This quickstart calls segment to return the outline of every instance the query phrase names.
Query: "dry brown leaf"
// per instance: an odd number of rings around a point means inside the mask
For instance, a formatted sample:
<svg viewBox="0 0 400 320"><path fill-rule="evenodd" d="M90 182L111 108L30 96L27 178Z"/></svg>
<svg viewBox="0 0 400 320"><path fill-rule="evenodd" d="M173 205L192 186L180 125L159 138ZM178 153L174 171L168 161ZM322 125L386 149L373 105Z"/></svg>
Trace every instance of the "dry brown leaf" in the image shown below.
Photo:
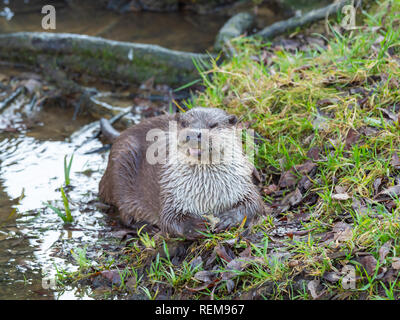
<svg viewBox="0 0 400 320"><path fill-rule="evenodd" d="M400 185L396 185L391 187L390 187L382 191L375 196L375 199L385 197L396 197L400 195Z"/></svg>
<svg viewBox="0 0 400 320"><path fill-rule="evenodd" d="M226 281L226 288L229 294L230 293L233 291L233 290L235 286L235 285L234 281L229 279L229 280Z"/></svg>
<svg viewBox="0 0 400 320"><path fill-rule="evenodd" d="M392 268L396 270L400 270L400 258L398 257L393 257L392 260Z"/></svg>
<svg viewBox="0 0 400 320"><path fill-rule="evenodd" d="M379 250L379 260L381 264L383 263L386 257L389 253L391 249L392 245L392 240L388 240L384 245L383 244Z"/></svg>
<svg viewBox="0 0 400 320"><path fill-rule="evenodd" d="M107 270L101 272L101 276L109 280L113 284L119 285L121 282L121 278L119 272L116 270Z"/></svg>
<svg viewBox="0 0 400 320"><path fill-rule="evenodd" d="M228 253L226 249L223 245L218 245L215 247L215 251L218 256L222 259L229 263L231 260L232 262L232 258Z"/></svg>
<svg viewBox="0 0 400 320"><path fill-rule="evenodd" d="M313 160L318 160L319 158L320 149L317 147L315 146L311 148L307 153L307 157L308 157Z"/></svg>
<svg viewBox="0 0 400 320"><path fill-rule="evenodd" d="M265 195L269 195L276 192L279 189L277 185L273 184L272 184L268 186L263 188L263 192Z"/></svg>
<svg viewBox="0 0 400 320"><path fill-rule="evenodd" d="M296 171L303 175L306 174L310 173L316 166L317 168L317 164L311 161L312 160L307 160L304 164L298 165L295 166Z"/></svg>
<svg viewBox="0 0 400 320"><path fill-rule="evenodd" d="M301 202L303 196L299 189L297 187L295 190L284 197L281 202L281 206L285 206L285 205L289 204L292 206L294 206Z"/></svg>
<svg viewBox="0 0 400 320"><path fill-rule="evenodd" d="M332 230L334 233L334 241L338 241L339 242L351 240L353 235L352 229L350 225L344 222L339 222L335 224Z"/></svg>
<svg viewBox="0 0 400 320"><path fill-rule="evenodd" d="M334 194L332 195L332 199L340 201L344 201L349 199L351 197L346 193L340 193L338 194Z"/></svg>
<svg viewBox="0 0 400 320"><path fill-rule="evenodd" d="M348 133L346 137L345 144L345 149L350 149L352 148L354 144L356 144L359 139L360 135L358 132L351 128L348 132Z"/></svg>
<svg viewBox="0 0 400 320"><path fill-rule="evenodd" d="M323 279L329 282L334 283L338 282L341 278L341 275L338 273L333 271L331 272L325 272L323 276Z"/></svg>
<svg viewBox="0 0 400 320"><path fill-rule="evenodd" d="M310 292L313 299L317 299L321 297L324 293L324 291L321 291L318 295L317 290L320 283L320 281L318 280L313 280L309 282L308 281L307 287Z"/></svg>
<svg viewBox="0 0 400 320"><path fill-rule="evenodd" d="M376 178L373 184L373 185L375 193L378 193L380 185L381 185L382 181L382 179L380 178Z"/></svg>
<svg viewBox="0 0 400 320"><path fill-rule="evenodd" d="M198 280L206 283L210 283L213 282L216 276L215 272L204 270L202 271L198 271L194 276L194 278Z"/></svg>
<svg viewBox="0 0 400 320"><path fill-rule="evenodd" d="M367 255L360 258L360 263L361 263L368 274L368 275L372 276L375 272L377 265L377 260L371 255Z"/></svg>
<svg viewBox="0 0 400 320"><path fill-rule="evenodd" d="M290 170L285 172L281 175L278 185L280 186L278 187L284 188L294 186L297 182L298 179L296 175Z"/></svg>
<svg viewBox="0 0 400 320"><path fill-rule="evenodd" d="M391 166L395 168L396 169L400 169L400 159L397 153L398 152L394 152L392 156L392 158L390 162Z"/></svg>

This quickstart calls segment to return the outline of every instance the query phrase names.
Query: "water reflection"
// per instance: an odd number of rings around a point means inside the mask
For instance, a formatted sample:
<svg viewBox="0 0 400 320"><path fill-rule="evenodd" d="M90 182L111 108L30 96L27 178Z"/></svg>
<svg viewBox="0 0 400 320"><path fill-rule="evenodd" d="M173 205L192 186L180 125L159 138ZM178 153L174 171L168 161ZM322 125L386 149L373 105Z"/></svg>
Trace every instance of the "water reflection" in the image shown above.
<svg viewBox="0 0 400 320"><path fill-rule="evenodd" d="M106 154L98 154L84 155L86 151L101 147L101 143L95 138L84 144L95 132L97 125L87 124L73 133L67 141L46 141L42 135L40 140L23 134L17 135L0 135L0 299L25 299L30 298L41 299L58 298L58 293L43 289L42 284L43 275L49 272L54 275L59 270L77 270L76 262L64 260L70 250L89 245L101 251L101 244L97 240L99 230L104 230L104 215L96 211L84 212L84 204L96 198L97 186L106 162ZM68 193L74 218L73 226L70 231L64 227L60 218L53 212L44 207L44 202L52 201L55 206L62 208L59 187L64 183L63 156L74 154L71 178L74 188ZM59 298L68 298L75 297L74 290L63 292ZM65 121L59 116L58 127L70 121ZM25 195L19 200L23 189ZM9 215L17 209L14 217Z"/></svg>

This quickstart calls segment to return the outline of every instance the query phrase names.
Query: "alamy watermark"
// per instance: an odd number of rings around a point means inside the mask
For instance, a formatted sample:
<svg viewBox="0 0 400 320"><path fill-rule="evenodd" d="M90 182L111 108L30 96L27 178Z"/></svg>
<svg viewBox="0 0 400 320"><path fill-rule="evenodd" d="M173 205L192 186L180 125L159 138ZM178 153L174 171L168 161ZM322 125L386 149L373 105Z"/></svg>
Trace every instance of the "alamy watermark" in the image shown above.
<svg viewBox="0 0 400 320"><path fill-rule="evenodd" d="M256 149L254 141L254 131L250 129L227 128L211 129L197 129L191 128L178 130L178 125L176 121L169 121L168 131L157 128L149 130L146 135L146 139L149 143L146 153L146 161L150 164L183 163L212 164L228 164L236 161L241 155L245 155L250 162L254 164Z"/></svg>
<svg viewBox="0 0 400 320"><path fill-rule="evenodd" d="M348 290L355 290L356 288L356 272L354 267L349 265L346 265L342 268L341 273L343 276L341 281L342 287L343 289Z"/></svg>
<svg viewBox="0 0 400 320"><path fill-rule="evenodd" d="M344 16L340 24L341 27L346 30L354 30L356 26L356 8L353 0L352 3L348 5L343 6L342 11L342 13Z"/></svg>
<svg viewBox="0 0 400 320"><path fill-rule="evenodd" d="M55 290L57 289L56 280L57 277L56 276L52 271L53 270L46 269L42 269L42 288L46 290Z"/></svg>
<svg viewBox="0 0 400 320"><path fill-rule="evenodd" d="M42 18L42 22L41 24L43 29L48 30L55 30L56 28L56 10L54 6L52 5L46 5L42 7L41 13L46 15Z"/></svg>
<svg viewBox="0 0 400 320"><path fill-rule="evenodd" d="M361 1L357 0L352 0L347 4L343 5L340 10L341 14L342 14L342 18L339 24L340 25L336 25L332 26L332 27L335 32L339 32L340 28L347 31L351 31L355 30L359 28L356 24L357 11L361 5ZM329 33L329 26L328 17L327 15L325 20L327 33Z"/></svg>

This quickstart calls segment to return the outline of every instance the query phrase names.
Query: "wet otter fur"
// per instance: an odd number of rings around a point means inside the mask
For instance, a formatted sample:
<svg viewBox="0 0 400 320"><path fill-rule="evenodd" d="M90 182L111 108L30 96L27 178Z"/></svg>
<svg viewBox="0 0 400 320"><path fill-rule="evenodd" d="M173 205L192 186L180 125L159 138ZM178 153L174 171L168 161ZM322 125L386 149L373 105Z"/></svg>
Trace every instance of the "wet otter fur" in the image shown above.
<svg viewBox="0 0 400 320"><path fill-rule="evenodd" d="M99 195L102 200L117 207L122 221L128 226L140 222L145 222L159 226L163 232L172 236L179 236L194 240L202 235L197 231L205 231L207 224L206 216L213 214L219 221L215 227L218 232L239 224L246 218L247 225L264 213L264 204L252 178L254 167L240 149L231 148L231 144L239 146L242 142L228 134L236 127L236 116L230 115L221 109L196 107L187 112L174 115L165 115L147 119L122 132L113 142L106 171L99 184ZM149 131L159 129L167 133L164 138L158 138L159 145L165 145L167 157L164 163L149 163L148 156L154 141L147 141L146 137ZM171 134L170 123L176 123L178 135ZM223 156L215 161L205 151ZM176 142L176 148L169 148ZM204 145L202 141L208 141Z"/></svg>

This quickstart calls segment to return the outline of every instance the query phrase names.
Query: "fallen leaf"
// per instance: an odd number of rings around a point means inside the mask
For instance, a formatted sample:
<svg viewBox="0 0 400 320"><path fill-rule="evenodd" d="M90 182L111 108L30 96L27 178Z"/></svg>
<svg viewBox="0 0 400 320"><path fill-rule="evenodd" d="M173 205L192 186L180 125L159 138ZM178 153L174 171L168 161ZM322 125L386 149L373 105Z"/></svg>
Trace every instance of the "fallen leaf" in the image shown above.
<svg viewBox="0 0 400 320"><path fill-rule="evenodd" d="M194 259L193 260L190 264L190 265L193 269L203 264L203 261L201 256L199 256Z"/></svg>
<svg viewBox="0 0 400 320"><path fill-rule="evenodd" d="M338 241L338 242L351 240L353 235L352 229L350 225L344 222L339 222L335 224L332 230L334 233L334 241Z"/></svg>
<svg viewBox="0 0 400 320"><path fill-rule="evenodd" d="M119 272L116 270L107 270L101 272L101 276L109 280L112 284L116 285L120 285L121 283L121 278Z"/></svg>
<svg viewBox="0 0 400 320"><path fill-rule="evenodd" d="M400 258L398 257L393 257L392 260L392 268L396 270L399 270L400 268Z"/></svg>
<svg viewBox="0 0 400 320"><path fill-rule="evenodd" d="M188 287L187 284L185 287L188 291L193 292L198 292L212 287L216 285L219 281L220 280L216 280L214 281L209 283L205 283L205 284L195 288Z"/></svg>
<svg viewBox="0 0 400 320"><path fill-rule="evenodd" d="M229 263L229 262L233 260L233 256L232 258L228 253L226 249L223 245L218 245L215 247L215 251L218 256L222 259Z"/></svg>
<svg viewBox="0 0 400 320"><path fill-rule="evenodd" d="M299 189L297 188L292 192L285 196L282 200L280 204L282 206L289 204L292 206L294 206L301 202L303 196Z"/></svg>
<svg viewBox="0 0 400 320"><path fill-rule="evenodd" d="M322 278L327 281L332 283L336 283L337 282L341 279L341 275L338 273L333 271L331 272L325 272Z"/></svg>
<svg viewBox="0 0 400 320"><path fill-rule="evenodd" d="M204 270L202 271L198 271L194 276L194 278L198 280L206 283L210 283L213 282L216 276L216 273L211 271Z"/></svg>
<svg viewBox="0 0 400 320"><path fill-rule="evenodd" d="M269 195L276 192L279 189L277 185L273 184L272 184L268 186L263 188L263 192L265 195Z"/></svg>
<svg viewBox="0 0 400 320"><path fill-rule="evenodd" d="M307 153L307 157L313 160L314 160L314 161L319 159L319 155L320 151L319 147L314 146L314 147L311 148Z"/></svg>
<svg viewBox="0 0 400 320"><path fill-rule="evenodd" d="M295 166L296 171L303 175L305 174L309 174L313 169L317 167L317 164L311 161L312 160L308 160L303 164Z"/></svg>
<svg viewBox="0 0 400 320"><path fill-rule="evenodd" d="M373 185L375 193L378 193L380 185L381 185L382 181L382 179L380 178L376 178L373 184Z"/></svg>
<svg viewBox="0 0 400 320"><path fill-rule="evenodd" d="M239 255L240 257L245 258L250 258L251 256L251 251L252 253L251 247L252 246L248 245L245 250L242 251Z"/></svg>
<svg viewBox="0 0 400 320"><path fill-rule="evenodd" d="M298 179L296 175L290 170L289 170L285 172L281 175L278 185L282 188L285 188L293 186L296 184Z"/></svg>
<svg viewBox="0 0 400 320"><path fill-rule="evenodd" d="M332 199L340 201L344 201L349 199L351 197L346 193L340 193L338 194L334 194L332 195Z"/></svg>
<svg viewBox="0 0 400 320"><path fill-rule="evenodd" d="M390 110L389 109L377 108L378 110L382 111L382 112L384 116L387 120L387 122L392 123L397 121L397 118L398 116Z"/></svg>
<svg viewBox="0 0 400 320"><path fill-rule="evenodd" d="M391 166L396 169L400 169L400 159L397 153L398 152L394 152L392 156L392 158L390 162Z"/></svg>
<svg viewBox="0 0 400 320"><path fill-rule="evenodd" d="M343 186L336 185L335 188L336 193L346 193L346 188L342 187Z"/></svg>
<svg viewBox="0 0 400 320"><path fill-rule="evenodd" d="M233 291L233 290L235 286L235 285L234 281L229 279L230 280L226 280L226 288L229 294L230 293Z"/></svg>
<svg viewBox="0 0 400 320"><path fill-rule="evenodd" d="M345 144L345 149L351 149L355 143L359 140L360 134L355 130L351 128L350 129L346 137Z"/></svg>
<svg viewBox="0 0 400 320"><path fill-rule="evenodd" d="M317 106L321 107L325 106L334 105L340 102L340 100L336 98L328 98L326 99L322 99L317 101L316 104Z"/></svg>
<svg viewBox="0 0 400 320"><path fill-rule="evenodd" d="M382 191L375 196L374 199L381 198L383 197L381 196L392 197L398 197L396 196L400 195L400 185L396 185L391 187L390 187Z"/></svg>
<svg viewBox="0 0 400 320"><path fill-rule="evenodd" d="M248 264L249 262L244 258L236 258L227 264L226 267L227 271L221 273L222 280L228 280L232 278L237 275L237 272L235 271L240 271L244 269Z"/></svg>
<svg viewBox="0 0 400 320"><path fill-rule="evenodd" d="M300 264L300 261L298 260L292 260L288 262L288 266L292 268Z"/></svg>
<svg viewBox="0 0 400 320"><path fill-rule="evenodd" d="M371 255L367 255L360 258L360 262L366 271L369 276L372 276L375 272L377 265L377 260Z"/></svg>
<svg viewBox="0 0 400 320"><path fill-rule="evenodd" d="M386 257L389 253L391 249L392 245L392 240L388 240L384 245L383 244L379 250L379 260L381 264L383 263Z"/></svg>
<svg viewBox="0 0 400 320"><path fill-rule="evenodd" d="M317 291L318 287L320 283L320 281L318 280L313 280L308 282L307 287L310 292L312 297L314 300L320 298L324 293L324 291L323 291L318 294Z"/></svg>

